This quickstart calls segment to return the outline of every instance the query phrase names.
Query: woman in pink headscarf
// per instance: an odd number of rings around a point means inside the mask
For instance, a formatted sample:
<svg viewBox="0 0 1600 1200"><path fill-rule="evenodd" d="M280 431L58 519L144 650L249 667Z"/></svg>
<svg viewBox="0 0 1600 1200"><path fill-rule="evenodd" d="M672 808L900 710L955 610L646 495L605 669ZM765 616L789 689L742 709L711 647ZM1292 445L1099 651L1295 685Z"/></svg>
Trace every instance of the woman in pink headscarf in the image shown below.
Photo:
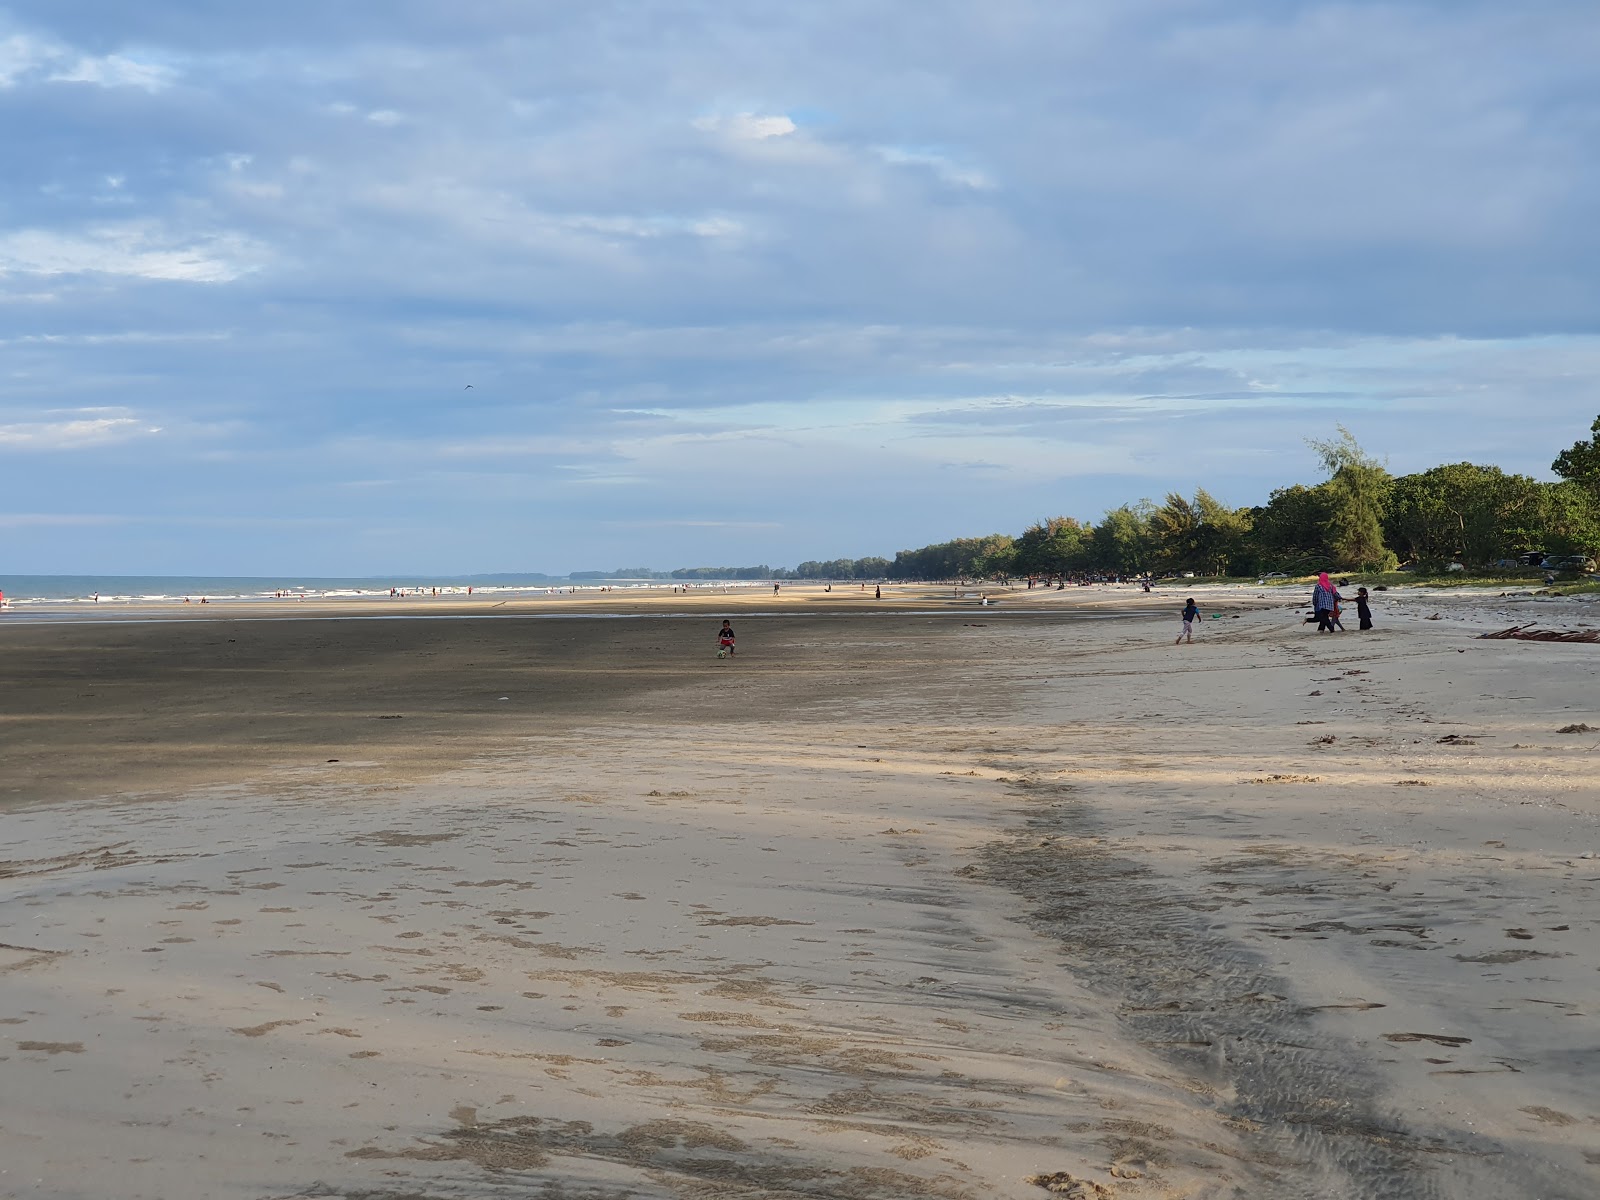
<svg viewBox="0 0 1600 1200"><path fill-rule="evenodd" d="M1333 632L1333 615L1341 598L1327 572L1322 572L1314 589L1312 602L1317 621L1318 632Z"/></svg>

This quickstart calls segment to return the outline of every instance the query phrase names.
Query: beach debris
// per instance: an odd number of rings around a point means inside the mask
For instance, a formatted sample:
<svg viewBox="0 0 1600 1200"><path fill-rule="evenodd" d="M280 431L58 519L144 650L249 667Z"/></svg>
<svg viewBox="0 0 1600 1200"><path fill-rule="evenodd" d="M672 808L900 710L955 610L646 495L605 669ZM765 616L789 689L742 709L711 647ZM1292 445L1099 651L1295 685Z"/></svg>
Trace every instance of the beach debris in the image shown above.
<svg viewBox="0 0 1600 1200"><path fill-rule="evenodd" d="M1531 625L1511 626L1504 630L1479 635L1479 640L1522 640L1548 642L1600 644L1600 630L1559 631L1538 629Z"/></svg>
<svg viewBox="0 0 1600 1200"><path fill-rule="evenodd" d="M1410 1043L1425 1041L1452 1048L1457 1048L1472 1043L1471 1037L1427 1033L1397 1032L1382 1035L1385 1040L1395 1043Z"/></svg>
<svg viewBox="0 0 1600 1200"><path fill-rule="evenodd" d="M1312 697L1317 697L1323 695L1322 690L1315 690L1307 694Z"/></svg>
<svg viewBox="0 0 1600 1200"><path fill-rule="evenodd" d="M1264 777L1259 777L1243 781L1252 784L1295 784L1316 783L1321 781L1321 777L1312 775L1275 773Z"/></svg>
<svg viewBox="0 0 1600 1200"><path fill-rule="evenodd" d="M1432 782L1421 779L1402 779L1396 781L1396 786L1432 786Z"/></svg>
<svg viewBox="0 0 1600 1200"><path fill-rule="evenodd" d="M1111 1200L1114 1194L1103 1186L1092 1181L1079 1179L1066 1172L1028 1176L1024 1181L1071 1200Z"/></svg>
<svg viewBox="0 0 1600 1200"><path fill-rule="evenodd" d="M1436 739L1436 744L1463 745L1470 746L1478 744L1475 739L1455 734L1450 734Z"/></svg>
<svg viewBox="0 0 1600 1200"><path fill-rule="evenodd" d="M1437 621L1443 619L1441 615L1437 612L1423 619L1431 621Z"/></svg>
<svg viewBox="0 0 1600 1200"><path fill-rule="evenodd" d="M1319 736L1313 739L1309 744L1314 745L1320 745L1333 744L1337 739L1337 735L1331 734Z"/></svg>
<svg viewBox="0 0 1600 1200"><path fill-rule="evenodd" d="M1557 732L1561 734L1571 734L1593 732L1600 732L1600 730L1585 723L1574 723L1560 728Z"/></svg>

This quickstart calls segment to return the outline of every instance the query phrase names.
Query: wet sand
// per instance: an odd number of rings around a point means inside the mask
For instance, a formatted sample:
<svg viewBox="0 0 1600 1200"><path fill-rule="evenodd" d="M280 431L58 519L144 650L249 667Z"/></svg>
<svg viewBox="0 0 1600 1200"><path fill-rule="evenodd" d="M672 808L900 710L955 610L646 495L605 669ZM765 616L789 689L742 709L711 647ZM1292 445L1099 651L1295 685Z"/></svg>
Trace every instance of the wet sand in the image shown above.
<svg viewBox="0 0 1600 1200"><path fill-rule="evenodd" d="M1209 596L1196 646L1174 647L1175 622L1052 615L1045 608L1142 603L1111 591L1009 597L999 611L831 614L803 601L770 618L727 602L677 621L288 621L2 627L8 861L0 865L0 1195L49 1197L1578 1197L1600 1194L1595 647L1475 641L1499 610L1452 598L1459 612L1386 597L1376 634L1320 639L1300 626L1286 597ZM717 661L709 634L727 606L741 634L736 662Z"/></svg>

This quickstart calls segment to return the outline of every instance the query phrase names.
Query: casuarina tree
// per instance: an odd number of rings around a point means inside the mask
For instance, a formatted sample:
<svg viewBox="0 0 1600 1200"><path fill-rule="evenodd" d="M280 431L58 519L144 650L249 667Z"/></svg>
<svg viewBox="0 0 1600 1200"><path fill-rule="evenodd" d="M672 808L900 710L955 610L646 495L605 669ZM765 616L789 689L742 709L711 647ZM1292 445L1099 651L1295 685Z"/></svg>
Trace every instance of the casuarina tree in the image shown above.
<svg viewBox="0 0 1600 1200"><path fill-rule="evenodd" d="M1351 433L1340 425L1337 438L1325 440L1307 439L1330 477L1324 489L1329 505L1325 537L1336 569L1380 571L1393 569L1398 560L1385 544L1383 520L1391 478L1383 464L1363 451Z"/></svg>

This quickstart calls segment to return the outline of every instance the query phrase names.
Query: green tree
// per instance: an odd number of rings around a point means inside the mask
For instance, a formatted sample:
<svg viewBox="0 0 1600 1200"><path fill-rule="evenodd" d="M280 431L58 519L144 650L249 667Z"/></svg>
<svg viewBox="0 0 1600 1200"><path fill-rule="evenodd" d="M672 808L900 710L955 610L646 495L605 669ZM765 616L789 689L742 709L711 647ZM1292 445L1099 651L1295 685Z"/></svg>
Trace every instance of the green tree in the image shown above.
<svg viewBox="0 0 1600 1200"><path fill-rule="evenodd" d="M1337 438L1325 440L1307 439L1330 477L1326 484L1329 512L1324 534L1335 568L1356 570L1390 570L1398 563L1384 541L1383 519L1391 478L1383 464L1363 451L1351 433L1340 424Z"/></svg>
<svg viewBox="0 0 1600 1200"><path fill-rule="evenodd" d="M1146 525L1152 559L1157 568L1168 571L1196 569L1202 537L1202 519L1197 507L1178 493L1168 493L1163 504L1150 512Z"/></svg>
<svg viewBox="0 0 1600 1200"><path fill-rule="evenodd" d="M1498 467L1461 463L1441 466L1391 481L1385 524L1392 544L1406 557L1436 568L1456 558L1470 565L1486 565L1523 550L1541 547L1548 488L1527 476L1506 474Z"/></svg>
<svg viewBox="0 0 1600 1200"><path fill-rule="evenodd" d="M1197 489L1193 504L1200 520L1200 534L1196 547L1197 569L1209 574L1222 575L1255 569L1256 559L1250 537L1254 520L1249 508L1230 509L1202 489Z"/></svg>
<svg viewBox="0 0 1600 1200"><path fill-rule="evenodd" d="M1138 574L1153 568L1155 545L1148 526L1155 508L1149 500L1141 500L1134 505L1125 504L1109 511L1095 528L1092 542L1094 567L1122 574Z"/></svg>
<svg viewBox="0 0 1600 1200"><path fill-rule="evenodd" d="M1331 507L1326 484L1312 487L1297 484L1272 491L1267 505L1252 509L1251 547L1259 570L1298 574L1310 568L1331 565L1331 554L1327 546L1326 533Z"/></svg>
<svg viewBox="0 0 1600 1200"><path fill-rule="evenodd" d="M1016 540L1014 570L1020 574L1060 577L1075 569L1083 558L1086 530L1076 519L1062 516L1047 519L1031 526Z"/></svg>
<svg viewBox="0 0 1600 1200"><path fill-rule="evenodd" d="M1535 547L1554 554L1600 554L1600 494L1574 481L1569 480L1544 486L1544 499L1542 515L1542 543Z"/></svg>
<svg viewBox="0 0 1600 1200"><path fill-rule="evenodd" d="M1014 554L1012 537L1002 534L993 534L980 538L966 538L898 552L894 561L888 565L887 577L908 580L937 580L957 578L980 578L1010 574Z"/></svg>
<svg viewBox="0 0 1600 1200"><path fill-rule="evenodd" d="M963 561L964 570L959 573L972 578L1006 578L1015 571L1016 555L1014 539L1005 534L994 534L975 540L975 544Z"/></svg>
<svg viewBox="0 0 1600 1200"><path fill-rule="evenodd" d="M1203 489L1198 489L1192 501L1174 493L1167 496L1164 503L1149 514L1147 528L1155 564L1166 570L1190 570L1206 574L1227 574L1236 562L1246 567L1255 560L1247 539L1252 520L1249 509L1232 510Z"/></svg>
<svg viewBox="0 0 1600 1200"><path fill-rule="evenodd" d="M1593 436L1586 440L1581 440L1559 454L1552 465L1553 472L1564 479L1579 484L1600 499L1600 417L1597 417L1591 428Z"/></svg>

